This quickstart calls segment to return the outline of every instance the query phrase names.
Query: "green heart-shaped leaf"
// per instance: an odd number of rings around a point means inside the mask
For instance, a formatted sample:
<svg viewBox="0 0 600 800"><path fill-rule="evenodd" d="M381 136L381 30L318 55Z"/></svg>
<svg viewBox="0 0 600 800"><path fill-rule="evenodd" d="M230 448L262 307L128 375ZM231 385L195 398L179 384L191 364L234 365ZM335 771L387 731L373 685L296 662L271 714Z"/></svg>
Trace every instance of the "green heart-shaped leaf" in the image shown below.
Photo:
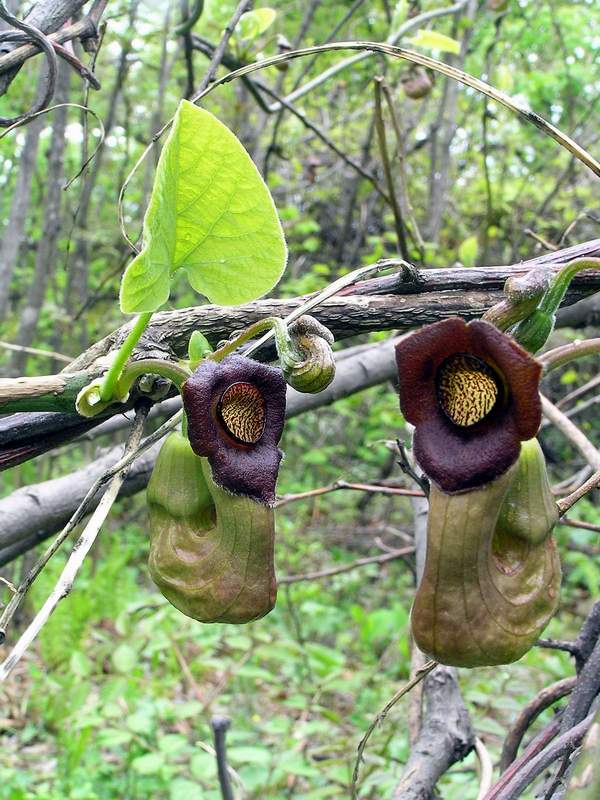
<svg viewBox="0 0 600 800"><path fill-rule="evenodd" d="M144 220L143 250L129 265L123 277L120 300L123 313L154 312L168 299L172 274L179 269L185 269L191 287L215 303L233 305L256 299L266 293L278 282L285 267L287 251L281 225L269 191L253 162L234 134L211 114L187 101L182 101L175 116L172 129L161 153L152 194Z"/></svg>

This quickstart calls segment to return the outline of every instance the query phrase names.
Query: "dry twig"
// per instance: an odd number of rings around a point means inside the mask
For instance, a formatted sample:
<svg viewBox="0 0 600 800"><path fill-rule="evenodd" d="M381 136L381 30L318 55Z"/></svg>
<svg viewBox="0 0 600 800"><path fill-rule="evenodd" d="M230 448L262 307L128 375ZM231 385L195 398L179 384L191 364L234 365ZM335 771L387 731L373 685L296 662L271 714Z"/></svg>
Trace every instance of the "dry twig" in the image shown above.
<svg viewBox="0 0 600 800"><path fill-rule="evenodd" d="M111 509L126 475L127 466L123 466L112 478L105 493L74 547L55 587L38 613L19 639L8 656L0 666L0 681L5 680L27 650L51 615L60 601L66 597L71 591L75 578ZM136 419L127 443L125 452L128 457L134 454L140 443L147 411L147 407L137 410Z"/></svg>

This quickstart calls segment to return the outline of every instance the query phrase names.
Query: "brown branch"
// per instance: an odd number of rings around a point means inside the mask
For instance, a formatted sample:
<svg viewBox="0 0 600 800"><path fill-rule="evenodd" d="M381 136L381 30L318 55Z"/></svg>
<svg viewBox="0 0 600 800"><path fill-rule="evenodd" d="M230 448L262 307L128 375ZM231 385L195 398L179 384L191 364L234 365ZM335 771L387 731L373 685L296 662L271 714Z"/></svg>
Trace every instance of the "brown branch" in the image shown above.
<svg viewBox="0 0 600 800"><path fill-rule="evenodd" d="M551 685L544 688L531 700L526 704L509 730L504 742L500 762L500 771L504 772L517 756L519 746L527 730L540 714L556 702L571 693L577 681L577 677L569 677L558 681Z"/></svg>
<svg viewBox="0 0 600 800"><path fill-rule="evenodd" d="M580 452L584 457L588 464L595 470L600 470L600 452L578 427L562 412L553 405L546 397L542 396L542 409L544 414L552 423ZM566 512L570 506L567 506L562 513Z"/></svg>
<svg viewBox="0 0 600 800"><path fill-rule="evenodd" d="M598 470L585 482L576 490L567 496L559 500L557 503L558 508L561 515L565 514L572 506L588 493L600 487L600 470Z"/></svg>
<svg viewBox="0 0 600 800"><path fill-rule="evenodd" d="M224 54L228 43L242 15L251 5L251 0L242 0L238 4L234 12L226 26L220 41L215 50L206 72L195 94L203 92L206 88L215 78L216 73Z"/></svg>
<svg viewBox="0 0 600 800"><path fill-rule="evenodd" d="M575 528L592 531L600 533L600 525L587 522L587 521L578 520L564 517L560 520L560 524Z"/></svg>
<svg viewBox="0 0 600 800"><path fill-rule="evenodd" d="M519 758L512 762L505 772L504 772L482 800L497 800L500 793L503 789L519 771L524 766L533 758L543 751L546 746L552 741L560 729L560 718L559 715L552 719L528 745Z"/></svg>
<svg viewBox="0 0 600 800"><path fill-rule="evenodd" d="M89 14L82 19L70 25L66 25L59 30L48 34L47 38L50 42L62 44L77 38L81 39L92 38L97 35L97 26L108 0L96 0ZM19 67L27 60L40 53L40 49L34 44L24 44L0 56L0 75L10 72ZM6 89L5 85L0 85L0 95ZM43 25L41 29L47 32ZM84 5L80 1L77 5Z"/></svg>
<svg viewBox="0 0 600 800"><path fill-rule="evenodd" d="M545 371L550 371L566 364L576 359L600 354L600 338L593 338L583 341L573 342L543 354L539 358L544 367Z"/></svg>
<svg viewBox="0 0 600 800"><path fill-rule="evenodd" d="M290 584L299 582L316 580L351 571L355 569L366 565L375 563L380 564L401 558L414 553L414 547L407 547L374 556L365 557L356 560L351 563L316 571L295 575L284 576L278 579L278 584Z"/></svg>
<svg viewBox="0 0 600 800"><path fill-rule="evenodd" d="M285 495L279 498L275 504L275 508L279 508L289 503L322 495L340 490L353 490L376 494L393 495L412 497L424 497L423 492L399 487L391 487L382 485L347 482L343 480L339 480L326 486L294 494Z"/></svg>
<svg viewBox="0 0 600 800"><path fill-rule="evenodd" d="M555 253L510 266L419 270L409 277L401 270L397 274L362 281L326 301L313 314L340 339L362 333L392 329L405 330L454 315L471 319L479 316L498 300L506 279L511 276L522 275L536 267L553 265L557 272L561 265L580 257L600 255L600 238ZM200 329L213 345L229 336L232 330L240 329L267 316L288 314L307 298L299 297L288 300L264 300L233 307L208 305L155 314L140 348L158 346L184 357L192 330ZM69 372L85 368L120 344L130 330L128 323L95 344L70 365ZM572 282L566 302L571 303L600 289L600 274L597 270L578 274ZM402 266L398 260L390 259L380 263L384 266Z"/></svg>
<svg viewBox="0 0 600 800"><path fill-rule="evenodd" d="M6 117L0 116L0 126L9 127L16 123L30 119L38 112L48 107L55 91L58 71L57 57L51 42L37 27L17 18L9 12L4 3L0 0L0 17L18 30L23 32L36 43L39 49L46 55L47 63L47 73L45 77L45 87L43 92L28 111L13 117Z"/></svg>
<svg viewBox="0 0 600 800"><path fill-rule="evenodd" d="M516 800L521 797L524 790L549 766L563 756L573 751L581 743L593 721L593 713L586 718L559 736L535 757L528 761L500 791L492 797L496 800ZM493 800L489 794L485 800Z"/></svg>

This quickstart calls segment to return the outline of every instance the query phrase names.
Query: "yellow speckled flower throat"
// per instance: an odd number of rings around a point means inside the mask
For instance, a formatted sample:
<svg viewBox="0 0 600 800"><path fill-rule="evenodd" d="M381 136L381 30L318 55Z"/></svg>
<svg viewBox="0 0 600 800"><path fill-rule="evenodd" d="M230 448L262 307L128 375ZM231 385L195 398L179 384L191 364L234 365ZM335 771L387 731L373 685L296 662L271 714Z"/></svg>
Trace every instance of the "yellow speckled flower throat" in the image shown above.
<svg viewBox="0 0 600 800"><path fill-rule="evenodd" d="M495 406L500 394L499 382L493 371L483 360L468 354L455 354L446 360L439 368L437 379L438 398L444 411L451 421L460 427L469 427L485 419Z"/></svg>

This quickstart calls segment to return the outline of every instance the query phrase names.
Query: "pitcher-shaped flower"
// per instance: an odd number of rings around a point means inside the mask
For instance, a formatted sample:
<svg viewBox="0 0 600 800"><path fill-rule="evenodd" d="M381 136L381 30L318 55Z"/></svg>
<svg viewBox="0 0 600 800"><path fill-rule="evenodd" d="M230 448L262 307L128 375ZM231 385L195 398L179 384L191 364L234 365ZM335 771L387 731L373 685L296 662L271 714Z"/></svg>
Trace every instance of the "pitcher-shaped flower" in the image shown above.
<svg viewBox="0 0 600 800"><path fill-rule="evenodd" d="M466 322L460 318L454 317L425 327L395 345L399 377L401 410L405 418L415 426L413 445L415 457L425 473L439 488L448 493L460 492L484 485L506 472L519 456L521 442L535 436L541 422L541 403L538 388L541 371L539 363L510 337L485 321Z"/></svg>

